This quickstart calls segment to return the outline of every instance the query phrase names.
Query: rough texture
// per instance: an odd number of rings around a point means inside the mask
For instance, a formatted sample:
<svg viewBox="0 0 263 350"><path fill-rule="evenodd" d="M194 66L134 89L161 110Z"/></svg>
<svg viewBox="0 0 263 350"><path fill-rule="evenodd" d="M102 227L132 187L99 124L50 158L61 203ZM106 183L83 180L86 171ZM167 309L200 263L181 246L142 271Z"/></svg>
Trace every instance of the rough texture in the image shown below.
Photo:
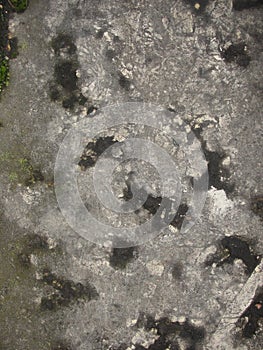
<svg viewBox="0 0 263 350"><path fill-rule="evenodd" d="M0 348L4 350L67 349L75 350L138 349L221 349L259 349L263 347L262 320L262 228L262 66L262 7L260 1L222 0L215 1L157 0L128 1L106 0L32 0L24 13L13 13L9 21L9 33L18 39L19 56L10 61L10 84L1 92L0 111L0 328ZM106 105L125 101L153 102L173 112L175 119L181 117L191 128L202 144L209 168L210 186L202 216L190 232L183 235L178 231L189 203L182 203L173 224L154 240L142 246L119 250L95 245L82 239L69 227L58 208L53 185L53 170L59 145L72 125L83 118L96 118L96 113ZM87 147L79 157L82 167L81 174L88 174L108 140L110 144L125 137L123 130L112 130L96 140L87 140ZM147 220L159 206L158 177L155 172L142 169L151 190L143 209L130 219L135 222ZM117 182L116 190L127 200L131 197L128 179ZM100 215L92 193L82 193L96 216ZM117 218L108 215L107 219L117 225Z"/></svg>

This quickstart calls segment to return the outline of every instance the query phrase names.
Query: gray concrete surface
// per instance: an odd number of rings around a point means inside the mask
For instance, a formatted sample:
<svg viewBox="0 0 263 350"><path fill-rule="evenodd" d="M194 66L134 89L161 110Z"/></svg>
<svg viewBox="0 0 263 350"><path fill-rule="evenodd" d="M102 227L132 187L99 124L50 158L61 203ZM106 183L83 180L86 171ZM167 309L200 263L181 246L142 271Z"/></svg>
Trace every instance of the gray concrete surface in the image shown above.
<svg viewBox="0 0 263 350"><path fill-rule="evenodd" d="M230 0L206 1L199 2L200 8L191 1L147 1L53 0L45 1L31 0L28 9L22 14L15 14L10 21L10 32L19 39L19 56L10 62L11 76L9 86L1 93L0 110L0 145L1 213L0 230L0 350L67 349L77 350L122 349L259 349L263 347L262 315L259 319L256 333L246 338L242 332L250 320L242 316L263 283L261 258L262 252L262 59L262 7L258 6L240 11L234 10ZM170 226L155 239L133 249L117 251L108 246L99 246L83 239L69 227L57 204L53 183L55 159L60 145L68 130L77 122L86 118L96 119L95 110L116 103L129 101L153 103L171 110L175 121L180 117L191 126L200 140L210 164L210 187L203 213L190 232L183 234L175 227ZM236 255L222 243L223 237L234 237L249 245L249 253L243 246ZM96 205L93 192L82 184L84 200L88 201L95 215L105 214ZM150 169L144 173L152 195L157 196L156 174ZM149 218L150 212L143 208L139 215L134 214L131 220L138 222ZM124 189L124 183L120 178L115 190L120 194ZM106 218L117 224L117 218L106 211ZM151 326L145 321L150 314L153 320ZM261 312L262 299L255 307ZM115 131L121 139L123 130ZM114 136L112 130L106 135Z"/></svg>

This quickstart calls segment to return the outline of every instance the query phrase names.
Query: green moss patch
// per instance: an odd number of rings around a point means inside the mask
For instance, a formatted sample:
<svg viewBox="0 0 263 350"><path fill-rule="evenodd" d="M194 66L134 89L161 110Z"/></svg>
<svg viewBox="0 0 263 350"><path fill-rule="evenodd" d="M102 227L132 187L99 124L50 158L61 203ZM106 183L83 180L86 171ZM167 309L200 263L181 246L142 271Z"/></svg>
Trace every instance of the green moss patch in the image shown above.
<svg viewBox="0 0 263 350"><path fill-rule="evenodd" d="M0 68L0 93L4 87L8 85L9 81L9 67L8 60L4 58L5 59L1 59Z"/></svg>
<svg viewBox="0 0 263 350"><path fill-rule="evenodd" d="M28 0L8 0L8 1L12 7L13 7L16 12L21 12L25 11L28 6Z"/></svg>

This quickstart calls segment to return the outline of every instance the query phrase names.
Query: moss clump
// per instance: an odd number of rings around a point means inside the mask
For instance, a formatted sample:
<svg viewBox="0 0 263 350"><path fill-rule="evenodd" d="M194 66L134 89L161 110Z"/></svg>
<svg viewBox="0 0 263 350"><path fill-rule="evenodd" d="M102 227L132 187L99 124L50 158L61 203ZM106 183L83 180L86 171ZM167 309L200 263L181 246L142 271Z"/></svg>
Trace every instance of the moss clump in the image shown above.
<svg viewBox="0 0 263 350"><path fill-rule="evenodd" d="M28 0L9 0L10 5L14 8L16 12L21 12L25 11L28 6Z"/></svg>
<svg viewBox="0 0 263 350"><path fill-rule="evenodd" d="M9 81L9 66L8 61L5 57L4 59L0 59L0 93L4 87L8 85Z"/></svg>

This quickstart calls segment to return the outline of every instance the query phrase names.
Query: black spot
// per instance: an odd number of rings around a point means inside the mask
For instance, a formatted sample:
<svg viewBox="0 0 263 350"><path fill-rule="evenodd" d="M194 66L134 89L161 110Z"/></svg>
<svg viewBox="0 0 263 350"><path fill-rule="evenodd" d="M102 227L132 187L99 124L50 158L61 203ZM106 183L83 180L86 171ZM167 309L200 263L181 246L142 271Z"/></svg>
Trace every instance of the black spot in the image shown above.
<svg viewBox="0 0 263 350"><path fill-rule="evenodd" d="M229 170L222 166L222 162L228 155L223 151L215 152L217 151L210 151L207 147L207 142L202 138L203 127L208 125L206 122L197 126L196 128L193 124L191 127L191 129L194 134L201 143L203 152L208 163L209 185L210 188L213 187L219 190L223 189L227 194L233 193L235 185L229 182L230 174ZM199 179L202 180L202 178Z"/></svg>
<svg viewBox="0 0 263 350"><path fill-rule="evenodd" d="M86 169L95 165L96 161L96 160L89 156L83 156L81 160L80 160L78 164L81 168L82 170L86 170Z"/></svg>
<svg viewBox="0 0 263 350"><path fill-rule="evenodd" d="M262 0L233 0L233 9L239 11L241 11L247 9L258 7L263 5L263 4Z"/></svg>
<svg viewBox="0 0 263 350"><path fill-rule="evenodd" d="M176 214L170 224L171 225L179 229L179 231L182 225L186 215L189 208L187 204L183 203L181 204L180 204Z"/></svg>
<svg viewBox="0 0 263 350"><path fill-rule="evenodd" d="M113 268L118 269L125 269L130 262L134 260L137 256L137 248L135 247L129 247L127 248L113 248L112 253L110 257L110 264Z"/></svg>
<svg viewBox="0 0 263 350"><path fill-rule="evenodd" d="M64 50L70 55L72 55L76 53L76 46L73 42L73 40L71 36L67 34L60 33L52 40L51 44L54 51L56 55L59 55L60 54L62 50Z"/></svg>
<svg viewBox="0 0 263 350"><path fill-rule="evenodd" d="M261 194L260 196L256 196L251 199L251 210L262 219L263 219L263 197Z"/></svg>
<svg viewBox="0 0 263 350"><path fill-rule="evenodd" d="M179 261L178 263L174 263L172 267L171 274L172 272L172 277L176 280L180 280L182 276L183 272L183 266Z"/></svg>
<svg viewBox="0 0 263 350"><path fill-rule="evenodd" d="M159 208L162 201L162 197L155 197L151 195L148 195L146 202L143 204L143 208L150 212L153 215L155 215Z"/></svg>
<svg viewBox="0 0 263 350"><path fill-rule="evenodd" d="M178 322L174 322L170 321L168 317L164 317L160 319L159 319L156 324L157 334L163 336L167 336L173 334L174 334L179 331L180 331L180 323Z"/></svg>
<svg viewBox="0 0 263 350"><path fill-rule="evenodd" d="M224 237L221 241L223 248L228 250L230 254L229 261L230 262L234 260L235 259L240 259L243 261L247 268L248 273L252 273L255 268L259 263L259 260L256 255L253 255L250 251L248 243L239 238L235 236L232 236L228 237Z"/></svg>
<svg viewBox="0 0 263 350"><path fill-rule="evenodd" d="M28 235L26 238L28 242L28 244L27 246L29 250L33 252L33 251L38 250L45 250L49 249L49 244L48 246L47 238L45 237L43 237L37 234L31 234L33 235Z"/></svg>
<svg viewBox="0 0 263 350"><path fill-rule="evenodd" d="M31 265L30 255L24 252L20 253L18 255L18 260L20 264L26 267L30 267Z"/></svg>
<svg viewBox="0 0 263 350"><path fill-rule="evenodd" d="M106 52L106 57L110 60L111 60L116 57L116 52L112 49L108 49Z"/></svg>
<svg viewBox="0 0 263 350"><path fill-rule="evenodd" d="M177 322L173 322L167 317L163 317L157 320L156 320L151 316L149 316L144 313L140 313L139 317L137 321L136 326L140 328L144 327L146 331L151 331L154 329L157 331L158 339L146 349L145 347L141 347L141 345L137 345L137 349L152 350L163 350L168 348L172 350L179 350L180 348L177 342L177 338L185 339L188 345L187 349L195 349L197 345L201 343L205 337L205 329L202 327L197 327L192 324L187 320L182 323Z"/></svg>
<svg viewBox="0 0 263 350"><path fill-rule="evenodd" d="M72 301L76 300L85 299L90 300L98 298L98 294L95 287L88 283L84 285L80 283L76 283L70 280L65 279L57 276L48 269L43 270L43 276L42 281L47 284L51 286L59 292L54 293L47 297L43 297L41 301L41 309L51 310L55 309L59 306L68 306Z"/></svg>
<svg viewBox="0 0 263 350"><path fill-rule="evenodd" d="M259 326L258 322L263 318L263 286L257 290L257 291L251 303L241 316L241 319L246 317L249 319L248 320L243 329L242 332L243 337L247 338L251 338L256 332Z"/></svg>
<svg viewBox="0 0 263 350"><path fill-rule="evenodd" d="M97 111L98 109L98 108L92 105L92 106L89 107L87 111L87 115L91 114Z"/></svg>
<svg viewBox="0 0 263 350"><path fill-rule="evenodd" d="M10 50L9 55L9 57L12 59L18 58L16 57L19 55L18 48L18 41L17 37L16 37L9 39Z"/></svg>
<svg viewBox="0 0 263 350"><path fill-rule="evenodd" d="M160 337L154 341L154 343L149 346L148 349L149 350L162 350L167 349L170 345L170 341L166 340L166 338L161 336L162 337Z"/></svg>
<svg viewBox="0 0 263 350"><path fill-rule="evenodd" d="M101 29L97 31L96 36L97 39L102 39L104 35L104 34L106 31L106 29Z"/></svg>
<svg viewBox="0 0 263 350"><path fill-rule="evenodd" d="M222 58L228 63L235 63L242 67L246 68L249 64L251 60L251 59L247 52L247 47L245 43L240 43L238 44L234 44L230 45L227 49L222 49L221 54Z"/></svg>
<svg viewBox="0 0 263 350"><path fill-rule="evenodd" d="M235 259L241 259L246 266L246 270L247 274L251 274L254 270L257 265L259 264L260 260L257 256L251 253L248 243L242 239L238 237L234 236L225 236L220 242L220 247L215 255L207 260L206 265L209 266L215 263L219 266L221 266L226 263L233 263ZM225 254L227 251L227 255Z"/></svg>
<svg viewBox="0 0 263 350"><path fill-rule="evenodd" d="M65 90L72 92L76 90L77 88L77 83L76 68L77 70L76 64L71 61L65 60L63 60L58 62L55 66L54 73L55 78L57 83L62 86Z"/></svg>
<svg viewBox="0 0 263 350"><path fill-rule="evenodd" d="M122 73L119 73L119 83L122 88L127 91L131 90L130 89L131 83L129 79L125 77Z"/></svg>
<svg viewBox="0 0 263 350"><path fill-rule="evenodd" d="M50 88L49 94L50 98L52 101L56 101L60 99L61 95L61 94L57 86L53 85L51 85Z"/></svg>
<svg viewBox="0 0 263 350"><path fill-rule="evenodd" d="M96 162L97 158L109 147L119 141L114 140L114 136L107 136L105 137L101 137L94 141L89 142L85 149L83 154L78 164L81 168L82 170L86 170L88 167L92 167Z"/></svg>
<svg viewBox="0 0 263 350"><path fill-rule="evenodd" d="M209 185L210 188L213 187L219 190L223 189L227 194L232 193L234 190L234 185L230 183L229 184L228 178L229 180L230 175L229 171L223 167L222 166L222 161L226 158L226 154L223 152L219 152L209 151L209 150L205 148L204 151L205 156L208 163Z"/></svg>
<svg viewBox="0 0 263 350"><path fill-rule="evenodd" d="M63 107L66 109L72 109L77 101L78 101L78 99L74 94L69 97L64 99L62 103Z"/></svg>
<svg viewBox="0 0 263 350"><path fill-rule="evenodd" d="M135 326L138 328L143 328L148 331L149 331L154 328L155 328L156 324L155 319L154 317L143 312L140 312Z"/></svg>
<svg viewBox="0 0 263 350"><path fill-rule="evenodd" d="M78 101L79 105L84 106L88 100L82 93L80 93L78 99Z"/></svg>

